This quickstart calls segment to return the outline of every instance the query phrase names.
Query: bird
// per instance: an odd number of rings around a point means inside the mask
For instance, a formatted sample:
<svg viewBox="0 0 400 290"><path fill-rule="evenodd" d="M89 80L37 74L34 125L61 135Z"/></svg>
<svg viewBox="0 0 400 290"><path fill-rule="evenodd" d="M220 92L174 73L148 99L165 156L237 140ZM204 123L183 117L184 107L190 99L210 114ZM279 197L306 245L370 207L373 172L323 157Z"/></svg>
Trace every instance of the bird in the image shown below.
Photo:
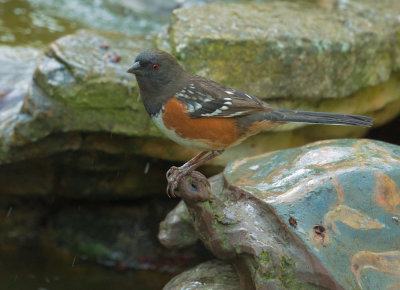
<svg viewBox="0 0 400 290"><path fill-rule="evenodd" d="M185 71L175 58L167 52L156 49L148 49L139 53L127 72L135 75L142 101L147 112L151 117L158 128L168 137L177 143L191 149L201 152L180 167L171 166L166 175L168 183L167 192L168 197L176 197L175 192L181 179L200 166L223 153L225 149L236 145L251 136L279 125L291 122L334 125L344 125L370 127L374 120L370 117L356 115L319 112L297 111L272 108L269 104L250 94L224 85L198 75Z"/></svg>

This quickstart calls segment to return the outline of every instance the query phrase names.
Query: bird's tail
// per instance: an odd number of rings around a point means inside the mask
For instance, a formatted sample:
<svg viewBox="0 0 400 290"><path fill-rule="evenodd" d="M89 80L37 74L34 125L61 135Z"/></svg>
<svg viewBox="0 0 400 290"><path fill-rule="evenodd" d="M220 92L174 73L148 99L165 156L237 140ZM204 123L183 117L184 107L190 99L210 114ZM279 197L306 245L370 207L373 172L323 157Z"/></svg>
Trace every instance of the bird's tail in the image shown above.
<svg viewBox="0 0 400 290"><path fill-rule="evenodd" d="M274 114L273 121L282 122L296 122L305 123L320 124L339 125L360 126L364 127L368 127L372 126L373 118L364 116L357 115L343 114L330 113L320 112L296 111L286 110L276 110L268 114Z"/></svg>

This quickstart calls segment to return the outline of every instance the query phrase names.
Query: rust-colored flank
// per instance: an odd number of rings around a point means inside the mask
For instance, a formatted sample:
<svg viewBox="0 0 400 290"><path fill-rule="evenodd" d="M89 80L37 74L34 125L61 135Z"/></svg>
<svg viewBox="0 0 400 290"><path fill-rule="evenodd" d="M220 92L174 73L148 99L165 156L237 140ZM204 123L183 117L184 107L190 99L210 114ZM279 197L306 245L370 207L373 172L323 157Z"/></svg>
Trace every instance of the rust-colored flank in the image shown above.
<svg viewBox="0 0 400 290"><path fill-rule="evenodd" d="M234 118L218 118L217 123L215 118L190 118L187 113L187 107L174 98L173 98L164 105L164 109L163 120L165 125L169 130L173 130L180 137L192 139L203 142L210 146L223 149L232 145L237 141L238 137Z"/></svg>

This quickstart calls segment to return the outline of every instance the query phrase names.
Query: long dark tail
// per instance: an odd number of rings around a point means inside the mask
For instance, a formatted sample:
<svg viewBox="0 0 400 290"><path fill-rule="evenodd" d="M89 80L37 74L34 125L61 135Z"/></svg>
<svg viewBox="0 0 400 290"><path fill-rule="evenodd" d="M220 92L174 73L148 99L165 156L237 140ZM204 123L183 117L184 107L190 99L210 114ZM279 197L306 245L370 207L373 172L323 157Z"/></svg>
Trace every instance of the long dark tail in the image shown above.
<svg viewBox="0 0 400 290"><path fill-rule="evenodd" d="M373 118L364 116L357 115L343 114L330 113L320 112L296 111L284 110L278 110L271 112L266 113L272 117L273 121L292 122L319 124L340 125L359 126L368 127L372 126Z"/></svg>

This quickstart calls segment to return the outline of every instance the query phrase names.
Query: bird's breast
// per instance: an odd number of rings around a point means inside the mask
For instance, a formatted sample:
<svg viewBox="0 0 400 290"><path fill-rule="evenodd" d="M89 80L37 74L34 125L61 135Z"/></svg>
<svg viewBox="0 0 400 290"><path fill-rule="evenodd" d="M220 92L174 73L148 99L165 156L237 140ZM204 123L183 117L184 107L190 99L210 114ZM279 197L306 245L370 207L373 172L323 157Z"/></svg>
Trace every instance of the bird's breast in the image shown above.
<svg viewBox="0 0 400 290"><path fill-rule="evenodd" d="M153 116L153 119L162 132L171 139L180 144L190 149L199 150L222 150L235 144L238 140L238 135L236 123L236 120L232 118L190 118L188 114L186 105L174 98L172 98L164 104L159 114Z"/></svg>

